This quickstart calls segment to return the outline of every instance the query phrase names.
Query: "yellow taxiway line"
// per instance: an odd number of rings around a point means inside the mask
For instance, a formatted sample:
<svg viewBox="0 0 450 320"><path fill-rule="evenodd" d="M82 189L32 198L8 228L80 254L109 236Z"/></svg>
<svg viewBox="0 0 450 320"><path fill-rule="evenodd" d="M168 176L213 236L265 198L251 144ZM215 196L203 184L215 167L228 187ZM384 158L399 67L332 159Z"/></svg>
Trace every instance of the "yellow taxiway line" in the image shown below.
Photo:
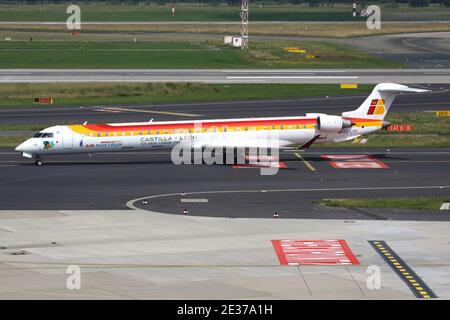
<svg viewBox="0 0 450 320"><path fill-rule="evenodd" d="M306 167L312 171L316 171L315 167L314 167L306 160L305 160L298 152L294 153L297 158L298 158L304 163Z"/></svg>

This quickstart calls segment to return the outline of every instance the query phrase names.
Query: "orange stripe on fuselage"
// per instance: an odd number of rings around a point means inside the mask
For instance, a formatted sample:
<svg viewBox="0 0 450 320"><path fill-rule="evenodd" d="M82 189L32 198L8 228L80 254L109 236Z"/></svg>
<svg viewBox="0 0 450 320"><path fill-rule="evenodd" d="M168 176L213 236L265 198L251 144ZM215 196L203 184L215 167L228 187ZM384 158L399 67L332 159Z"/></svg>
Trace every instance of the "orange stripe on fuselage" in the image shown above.
<svg viewBox="0 0 450 320"><path fill-rule="evenodd" d="M342 119L349 120L355 123L355 126L359 127L362 126L382 126L382 120L374 119L356 118L355 118L346 117Z"/></svg>
<svg viewBox="0 0 450 320"><path fill-rule="evenodd" d="M91 125L85 125L86 128L97 132L131 131L157 130L174 129L186 129L193 128L196 126L200 126L204 128L219 127L258 126L285 125L308 124L316 124L316 118L307 118L303 119L299 119L261 120L220 121L208 122L187 122L168 124L156 124L118 126L116 125L103 124Z"/></svg>
<svg viewBox="0 0 450 320"><path fill-rule="evenodd" d="M74 125L68 126L75 132L86 135L95 134L122 132L159 131L183 129L188 130L200 127L204 129L214 128L213 127L219 128L248 127L253 127L291 125L308 125L308 129L312 129L316 123L316 118L295 118L293 119L272 119L250 120L238 120L195 122L161 123L148 124L124 125L98 124Z"/></svg>

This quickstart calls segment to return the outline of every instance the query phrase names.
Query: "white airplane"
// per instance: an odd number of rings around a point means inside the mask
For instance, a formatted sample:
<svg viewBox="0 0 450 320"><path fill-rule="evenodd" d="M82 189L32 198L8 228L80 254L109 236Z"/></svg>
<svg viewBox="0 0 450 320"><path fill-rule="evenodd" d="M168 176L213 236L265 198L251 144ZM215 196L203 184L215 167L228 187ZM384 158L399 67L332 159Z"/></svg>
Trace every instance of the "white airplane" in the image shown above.
<svg viewBox="0 0 450 320"><path fill-rule="evenodd" d="M145 151L167 149L171 149L180 143L186 144L193 148L203 148L207 147L222 148L266 148L273 147L273 141L269 141L271 137L277 136L276 146L280 149L296 147L302 149L310 147L313 143L340 142L354 139L366 134L374 132L389 124L383 120L397 94L401 92L413 92L420 93L428 90L410 88L404 85L389 83L383 83L377 85L360 107L353 111L343 112L341 116L318 113L308 113L304 116L291 117L251 118L186 121L174 121L104 124L60 125L47 128L37 133L31 138L19 145L15 150L21 152L23 156L35 160L35 165L42 165L41 155L48 155L133 151Z"/></svg>

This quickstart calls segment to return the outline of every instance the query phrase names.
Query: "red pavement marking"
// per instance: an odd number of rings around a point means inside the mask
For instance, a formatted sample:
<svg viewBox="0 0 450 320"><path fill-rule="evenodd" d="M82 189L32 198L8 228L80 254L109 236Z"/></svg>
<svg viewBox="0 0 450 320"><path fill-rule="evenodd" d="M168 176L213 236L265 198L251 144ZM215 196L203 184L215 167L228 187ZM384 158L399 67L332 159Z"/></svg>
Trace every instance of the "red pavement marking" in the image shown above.
<svg viewBox="0 0 450 320"><path fill-rule="evenodd" d="M370 155L322 155L322 158L329 160L330 165L335 168L342 169L385 169L389 167L379 160L374 157ZM335 160L343 160L341 161L333 161Z"/></svg>
<svg viewBox="0 0 450 320"><path fill-rule="evenodd" d="M279 261L281 265L359 265L359 261L353 254L345 240L339 239L333 240L272 240L272 244L278 257Z"/></svg>

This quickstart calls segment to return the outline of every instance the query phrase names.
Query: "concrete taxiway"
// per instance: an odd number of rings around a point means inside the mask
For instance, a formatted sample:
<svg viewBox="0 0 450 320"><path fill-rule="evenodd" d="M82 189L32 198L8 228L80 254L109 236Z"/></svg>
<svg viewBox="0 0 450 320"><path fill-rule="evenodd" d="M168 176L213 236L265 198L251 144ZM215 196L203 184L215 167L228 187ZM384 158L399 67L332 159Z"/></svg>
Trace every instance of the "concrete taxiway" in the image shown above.
<svg viewBox="0 0 450 320"><path fill-rule="evenodd" d="M367 240L385 240L434 292L441 299L450 299L449 222L340 220L236 219L168 215L144 211L4 211L0 212L0 299L243 299L414 299L415 295L370 246ZM316 265L281 266L270 241L278 239L345 239L360 264L320 266ZM70 290L65 286L69 276L66 272L69 265L81 267L80 290ZM378 268L381 282L379 289L366 283L374 283L368 268ZM48 192L48 202L55 198Z"/></svg>
<svg viewBox="0 0 450 320"><path fill-rule="evenodd" d="M418 33L376 36L366 37L358 37L339 40L342 43L381 57L390 60L396 61L405 64L408 68L417 69L425 68L446 69L450 67L450 32L433 32L431 33Z"/></svg>
<svg viewBox="0 0 450 320"><path fill-rule="evenodd" d="M411 83L447 83L450 76L450 69L356 69L328 70L306 69L302 70L294 69L265 70L261 69L221 69L217 70L205 69L82 69L0 69L0 83L58 83L67 82L71 83L92 82L190 82L213 83L334 83L374 83L388 82Z"/></svg>

